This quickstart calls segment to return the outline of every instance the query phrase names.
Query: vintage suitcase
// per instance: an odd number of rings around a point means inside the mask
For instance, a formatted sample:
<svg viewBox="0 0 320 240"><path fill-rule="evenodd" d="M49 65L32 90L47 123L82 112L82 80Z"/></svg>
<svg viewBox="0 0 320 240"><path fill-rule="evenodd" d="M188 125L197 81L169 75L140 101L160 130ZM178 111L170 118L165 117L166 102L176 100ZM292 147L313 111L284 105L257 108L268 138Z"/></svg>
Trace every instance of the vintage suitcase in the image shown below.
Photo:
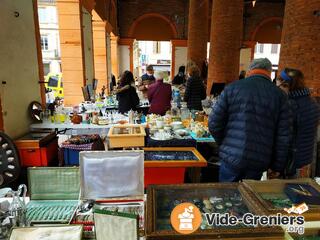
<svg viewBox="0 0 320 240"><path fill-rule="evenodd" d="M107 222L117 227L118 231L108 231L109 235L106 235L104 239L127 239L125 224L129 224L132 231L136 230L135 238L139 236L138 226L141 231L143 229L144 215L144 156L143 151L89 151L80 153L80 167L81 189L81 200L91 199L96 201L94 212L95 216L101 220L95 225L96 236L105 236L105 230L102 226L101 222Z"/></svg>
<svg viewBox="0 0 320 240"><path fill-rule="evenodd" d="M70 223L79 203L80 189L80 176L78 167L55 167L49 168L43 167L41 168L28 168L28 179L29 185L30 201L27 205L27 220L32 224L44 224L48 223L57 224L66 224Z"/></svg>

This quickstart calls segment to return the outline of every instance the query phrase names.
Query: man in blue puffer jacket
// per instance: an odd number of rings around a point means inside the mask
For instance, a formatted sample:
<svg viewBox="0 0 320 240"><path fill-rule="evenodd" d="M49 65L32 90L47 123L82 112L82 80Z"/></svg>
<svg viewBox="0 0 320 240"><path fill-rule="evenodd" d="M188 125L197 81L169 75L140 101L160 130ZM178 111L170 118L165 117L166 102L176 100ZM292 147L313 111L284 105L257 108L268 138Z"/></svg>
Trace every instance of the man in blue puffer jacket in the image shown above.
<svg viewBox="0 0 320 240"><path fill-rule="evenodd" d="M271 82L271 77L272 65L270 61L266 59L256 59L250 64L247 78L236 81L227 86L215 105L209 119L209 129L216 141L220 146L219 155L221 163L219 176L220 182L235 182L245 179L253 179L257 180L261 179L263 172L270 169L273 176L277 176L284 170L287 160L289 141L288 110L288 102L285 94Z"/></svg>

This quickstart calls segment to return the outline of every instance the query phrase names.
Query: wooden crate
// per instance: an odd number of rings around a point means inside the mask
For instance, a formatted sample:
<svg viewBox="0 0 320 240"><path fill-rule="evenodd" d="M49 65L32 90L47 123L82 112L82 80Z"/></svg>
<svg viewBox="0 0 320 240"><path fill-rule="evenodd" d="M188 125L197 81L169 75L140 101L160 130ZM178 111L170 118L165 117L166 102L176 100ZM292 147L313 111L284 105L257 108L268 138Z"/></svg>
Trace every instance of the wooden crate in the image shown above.
<svg viewBox="0 0 320 240"><path fill-rule="evenodd" d="M145 143L145 139L146 133L144 127L140 125L120 125L118 126L114 126L110 128L108 135L110 148L119 148L138 147L144 147Z"/></svg>
<svg viewBox="0 0 320 240"><path fill-rule="evenodd" d="M295 214L289 214L282 209L274 207L272 204L262 197L265 194L273 194L284 195L284 189L286 183L292 183L309 184L313 187L320 192L320 187L314 180L310 179L305 179L283 180L276 179L274 180L264 181L244 180L242 185L240 186L240 190L243 195L246 199L254 208L254 213L262 215L273 215L279 213L286 215L297 215ZM320 221L320 206L309 206L309 210L302 214L306 221Z"/></svg>
<svg viewBox="0 0 320 240"><path fill-rule="evenodd" d="M147 220L146 233L147 239L158 240L170 240L179 239L183 240L194 239L251 239L273 239L275 240L284 239L284 230L280 227L247 227L217 228L202 230L200 229L193 233L188 235L178 234L175 230L169 229L160 230L157 226L157 211L163 207L162 203L158 202L157 198L163 199L163 195L170 197L170 201L176 199L183 200L183 202L188 202L188 199L200 199L207 196L208 193L212 194L214 192L224 194L235 191L237 194L241 194L238 189L239 185L238 183L218 183L216 184L194 184L172 185L153 185L149 186L147 194ZM242 198L249 211L253 210L248 202L243 198ZM168 215L168 220L171 218ZM166 198L165 202L168 202Z"/></svg>

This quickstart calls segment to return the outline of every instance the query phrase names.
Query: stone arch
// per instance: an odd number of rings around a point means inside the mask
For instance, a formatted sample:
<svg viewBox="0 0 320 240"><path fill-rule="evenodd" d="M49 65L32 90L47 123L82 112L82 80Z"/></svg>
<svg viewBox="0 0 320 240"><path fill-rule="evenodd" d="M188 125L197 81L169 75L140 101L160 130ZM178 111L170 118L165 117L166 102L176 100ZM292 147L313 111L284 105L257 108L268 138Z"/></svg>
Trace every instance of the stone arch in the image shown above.
<svg viewBox="0 0 320 240"><path fill-rule="evenodd" d="M256 42L263 43L267 43L280 44L281 42L281 37L282 29L283 19L279 17L273 17L265 19L261 22L260 22L253 32L251 38L251 40Z"/></svg>
<svg viewBox="0 0 320 240"><path fill-rule="evenodd" d="M172 39L176 39L178 35L177 30L174 24L171 20L164 16L160 14L156 13L147 13L137 18L132 24L129 30L128 35L129 38L133 38L139 40L163 41L168 41Z"/></svg>

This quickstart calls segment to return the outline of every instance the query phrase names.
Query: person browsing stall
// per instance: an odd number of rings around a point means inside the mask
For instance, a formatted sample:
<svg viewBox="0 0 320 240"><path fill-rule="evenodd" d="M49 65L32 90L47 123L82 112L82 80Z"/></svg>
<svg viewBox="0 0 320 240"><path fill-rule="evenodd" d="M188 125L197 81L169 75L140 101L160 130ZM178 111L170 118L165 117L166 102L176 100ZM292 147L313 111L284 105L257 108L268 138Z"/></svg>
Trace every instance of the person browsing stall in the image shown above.
<svg viewBox="0 0 320 240"><path fill-rule="evenodd" d="M165 115L166 111L168 111L169 110L171 106L170 102L171 102L172 93L171 86L170 84L164 83L164 73L161 71L156 71L155 74L156 82L148 87L148 99L150 104L149 113L157 114L161 115Z"/></svg>
<svg viewBox="0 0 320 240"><path fill-rule="evenodd" d="M319 107L315 100L311 96L310 91L306 86L304 82L304 75L300 70L287 68L282 71L277 79L277 85L288 94L289 99L290 125L291 134L288 161L285 173L285 177L289 178L302 177L310 177L307 175L301 175L304 171L308 172L309 165L312 163L313 159L314 148L316 140L317 129L319 122Z"/></svg>
<svg viewBox="0 0 320 240"><path fill-rule="evenodd" d="M146 69L147 72L141 76L141 79L139 83L138 90L141 91L146 97L148 89L149 85L153 84L155 81L153 66L152 65L148 65Z"/></svg>
<svg viewBox="0 0 320 240"><path fill-rule="evenodd" d="M219 156L221 163L219 176L220 182L237 182L243 179L249 179L260 180L264 171L269 169L273 177L278 177L285 167L286 163L289 144L288 109L288 102L285 94L271 82L271 78L272 64L267 58L253 60L249 67L248 77L234 82L226 86L214 107L209 117L209 129L219 146Z"/></svg>
<svg viewBox="0 0 320 240"><path fill-rule="evenodd" d="M139 104L140 101L136 91L136 88L134 86L134 81L133 74L129 71L125 71L122 75L119 82L119 85L115 92L117 97L118 103L118 111L123 114L126 113L131 110L136 110L136 108Z"/></svg>
<svg viewBox="0 0 320 240"><path fill-rule="evenodd" d="M206 98L206 92L205 87L201 78L200 77L200 70L198 66L196 65L192 65L190 66L189 66L187 71L188 73L188 77L186 85L186 88L184 96L184 101L188 103L187 104L188 109L193 110L198 110L202 111L202 102L200 102Z"/></svg>

